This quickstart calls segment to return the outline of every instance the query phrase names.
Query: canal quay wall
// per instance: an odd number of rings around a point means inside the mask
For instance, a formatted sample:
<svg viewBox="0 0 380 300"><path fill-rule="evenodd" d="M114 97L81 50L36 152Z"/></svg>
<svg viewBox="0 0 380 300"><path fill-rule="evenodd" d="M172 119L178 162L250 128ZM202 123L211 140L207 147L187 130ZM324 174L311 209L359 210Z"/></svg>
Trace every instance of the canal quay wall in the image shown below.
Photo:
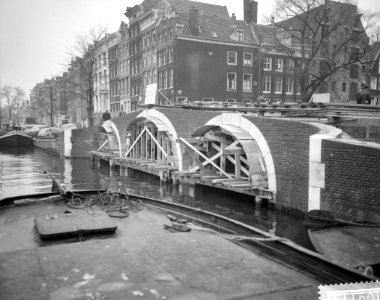
<svg viewBox="0 0 380 300"><path fill-rule="evenodd" d="M162 181L170 180L174 183L200 184L251 195L258 199L265 198L279 208L305 214L312 210L326 210L331 212L335 217L352 221L363 221L380 222L380 211L378 203L380 192L380 145L346 138L341 129L316 122L278 117L264 117L253 114L247 114L176 108L155 108L142 110L118 117L91 128L71 130L68 147L65 143L65 157L91 157L94 161L107 163L112 167L117 165L124 169L132 168L159 176ZM106 146L99 150L101 144Z"/></svg>

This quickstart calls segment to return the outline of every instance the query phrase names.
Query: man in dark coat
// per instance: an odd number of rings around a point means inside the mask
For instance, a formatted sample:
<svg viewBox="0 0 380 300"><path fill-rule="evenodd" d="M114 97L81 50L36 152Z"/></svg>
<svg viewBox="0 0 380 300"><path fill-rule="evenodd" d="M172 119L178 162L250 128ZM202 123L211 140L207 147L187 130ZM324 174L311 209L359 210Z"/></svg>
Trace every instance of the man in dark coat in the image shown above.
<svg viewBox="0 0 380 300"><path fill-rule="evenodd" d="M357 104L371 104L371 97L370 95L368 86L364 86L363 85L362 90L357 96Z"/></svg>
<svg viewBox="0 0 380 300"><path fill-rule="evenodd" d="M105 110L107 111L103 113L102 117L103 121L106 121L111 119L111 116L109 110Z"/></svg>

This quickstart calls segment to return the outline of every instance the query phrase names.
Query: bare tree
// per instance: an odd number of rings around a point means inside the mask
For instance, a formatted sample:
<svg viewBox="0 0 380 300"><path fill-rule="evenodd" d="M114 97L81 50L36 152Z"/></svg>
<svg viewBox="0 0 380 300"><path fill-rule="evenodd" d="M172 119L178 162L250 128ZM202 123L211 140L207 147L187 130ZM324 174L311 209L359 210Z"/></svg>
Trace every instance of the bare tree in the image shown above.
<svg viewBox="0 0 380 300"><path fill-rule="evenodd" d="M277 39L283 50L288 56L294 57L295 65L295 71L297 75L302 101L308 101L316 91L325 89L327 85L327 80L333 76L356 67L360 64L368 63L368 52L369 40L366 33L375 23L375 14L364 16L358 13L356 6L351 4L320 0L277 0L274 17L279 21L274 23Z"/></svg>
<svg viewBox="0 0 380 300"><path fill-rule="evenodd" d="M13 87L8 85L4 85L1 90L1 96L5 98L7 102L8 107L9 121L13 120L12 119L12 109L16 103L20 105L25 97L25 93L23 89L19 87Z"/></svg>
<svg viewBox="0 0 380 300"><path fill-rule="evenodd" d="M77 65L75 69L81 79L81 83L79 96L87 103L87 109L88 125L93 126L94 98L94 76L96 65L95 65L98 47L106 35L106 28L101 26L98 27L91 29L88 33L79 35L73 48L68 54L72 57L76 57L75 61Z"/></svg>

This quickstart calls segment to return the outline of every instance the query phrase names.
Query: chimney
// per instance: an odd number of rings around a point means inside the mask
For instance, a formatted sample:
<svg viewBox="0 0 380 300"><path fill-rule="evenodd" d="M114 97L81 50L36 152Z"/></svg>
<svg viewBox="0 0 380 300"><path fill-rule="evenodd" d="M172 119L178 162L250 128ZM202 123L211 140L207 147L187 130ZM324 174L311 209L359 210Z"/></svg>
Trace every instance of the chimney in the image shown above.
<svg viewBox="0 0 380 300"><path fill-rule="evenodd" d="M244 20L248 23L253 23L257 24L257 23L258 3L256 1L252 0L244 0Z"/></svg>
<svg viewBox="0 0 380 300"><path fill-rule="evenodd" d="M231 19L234 21L236 21L236 17L235 13L232 13Z"/></svg>
<svg viewBox="0 0 380 300"><path fill-rule="evenodd" d="M189 26L192 34L196 36L199 34L199 10L194 7L193 6L190 10L189 17Z"/></svg>

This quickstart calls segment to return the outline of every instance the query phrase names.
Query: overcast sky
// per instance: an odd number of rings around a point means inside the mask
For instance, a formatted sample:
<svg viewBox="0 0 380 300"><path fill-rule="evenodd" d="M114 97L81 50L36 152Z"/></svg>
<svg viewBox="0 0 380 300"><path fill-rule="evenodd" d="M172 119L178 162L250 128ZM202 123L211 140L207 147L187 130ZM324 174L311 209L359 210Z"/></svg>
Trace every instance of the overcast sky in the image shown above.
<svg viewBox="0 0 380 300"><path fill-rule="evenodd" d="M135 0L0 0L0 75L1 85L21 86L28 94L35 84L53 76L61 75L67 69L68 57L68 51L75 42L75 35L82 33L86 33L92 28L101 25L106 26L110 33L117 30L121 21L128 22L124 14L127 6L133 6L142 2ZM227 6L230 15L235 12L238 19L243 19L243 0L198 0L198 2L204 2ZM263 22L263 15L270 16L274 0L258 0L258 7L259 23ZM358 6L363 10L380 11L380 0L358 0Z"/></svg>

